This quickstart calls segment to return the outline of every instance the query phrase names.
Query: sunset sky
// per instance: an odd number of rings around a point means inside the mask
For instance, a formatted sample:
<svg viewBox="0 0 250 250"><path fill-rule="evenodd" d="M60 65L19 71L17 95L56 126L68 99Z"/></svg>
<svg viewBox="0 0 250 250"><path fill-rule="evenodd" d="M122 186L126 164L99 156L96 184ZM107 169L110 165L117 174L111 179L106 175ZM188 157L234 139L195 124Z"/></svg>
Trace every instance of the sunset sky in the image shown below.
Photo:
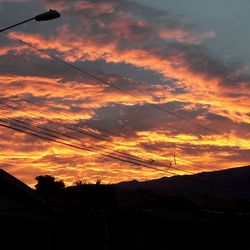
<svg viewBox="0 0 250 250"><path fill-rule="evenodd" d="M12 38L2 33L0 39L0 123L6 127L0 126L0 167L32 186L36 176L47 174L52 175L69 185L79 180L91 182L101 179L103 183L111 183L129 180L140 180L153 179L175 174L183 174L248 165L250 160L250 46L250 0L212 0L208 1L196 0L81 0L0 0L0 29L24 20L51 9L56 9L62 14L61 18L47 22L31 22L8 31ZM21 40L77 67L81 72L31 48L17 39ZM94 78L83 73L89 72ZM16 130L26 130L25 134Z"/></svg>

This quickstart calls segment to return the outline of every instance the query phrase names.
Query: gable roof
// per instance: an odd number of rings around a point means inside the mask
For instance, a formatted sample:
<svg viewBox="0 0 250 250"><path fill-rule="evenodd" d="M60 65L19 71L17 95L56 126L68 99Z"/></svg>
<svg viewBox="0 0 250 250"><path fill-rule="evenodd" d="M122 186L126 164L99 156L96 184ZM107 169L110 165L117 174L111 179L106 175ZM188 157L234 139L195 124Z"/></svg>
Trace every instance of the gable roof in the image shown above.
<svg viewBox="0 0 250 250"><path fill-rule="evenodd" d="M7 201L9 202L12 201L13 205L17 203L26 206L24 207L31 206L41 206L46 204L45 200L38 195L37 194L34 190L24 183L12 175L8 173L5 170L1 169L0 170L0 207L6 206L6 202ZM5 202L1 202L1 200L5 201Z"/></svg>

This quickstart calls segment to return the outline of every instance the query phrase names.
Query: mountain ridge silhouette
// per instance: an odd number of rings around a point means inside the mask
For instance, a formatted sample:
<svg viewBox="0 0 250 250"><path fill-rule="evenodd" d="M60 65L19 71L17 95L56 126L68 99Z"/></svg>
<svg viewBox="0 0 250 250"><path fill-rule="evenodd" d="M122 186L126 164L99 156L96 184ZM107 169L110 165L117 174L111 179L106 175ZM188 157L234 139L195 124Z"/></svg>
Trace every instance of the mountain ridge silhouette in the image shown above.
<svg viewBox="0 0 250 250"><path fill-rule="evenodd" d="M146 189L157 193L169 195L200 196L205 196L228 199L236 201L245 201L250 202L250 166L235 167L227 169L205 172L198 173L193 175L185 175L169 177L163 177L159 179L150 180L141 182L137 181L122 182L115 185L119 188L126 189Z"/></svg>

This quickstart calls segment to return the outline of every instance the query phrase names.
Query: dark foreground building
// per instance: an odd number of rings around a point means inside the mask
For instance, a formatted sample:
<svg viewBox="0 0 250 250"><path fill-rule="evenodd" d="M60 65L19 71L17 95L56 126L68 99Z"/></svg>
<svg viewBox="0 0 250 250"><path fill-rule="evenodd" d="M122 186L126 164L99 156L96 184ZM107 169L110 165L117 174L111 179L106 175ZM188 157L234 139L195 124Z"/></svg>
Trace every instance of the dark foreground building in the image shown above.
<svg viewBox="0 0 250 250"><path fill-rule="evenodd" d="M3 170L0 169L0 249L6 250L11 249L37 249L41 250L50 249L51 243L51 233L48 229L51 224L52 224L53 218L46 214L46 202L44 199L37 195L35 191L14 177Z"/></svg>
<svg viewBox="0 0 250 250"><path fill-rule="evenodd" d="M0 249L7 250L11 249L26 250L32 249L51 250L71 249L96 250L167 250L183 249L202 250L222 250L227 249L238 250L249 249L248 230L250 223L250 218L246 212L242 213L231 210L217 211L208 209L192 199L182 196L162 196L146 190L118 190L114 186L96 185L83 185L61 189L47 194L42 198L37 192L4 171L0 169Z"/></svg>

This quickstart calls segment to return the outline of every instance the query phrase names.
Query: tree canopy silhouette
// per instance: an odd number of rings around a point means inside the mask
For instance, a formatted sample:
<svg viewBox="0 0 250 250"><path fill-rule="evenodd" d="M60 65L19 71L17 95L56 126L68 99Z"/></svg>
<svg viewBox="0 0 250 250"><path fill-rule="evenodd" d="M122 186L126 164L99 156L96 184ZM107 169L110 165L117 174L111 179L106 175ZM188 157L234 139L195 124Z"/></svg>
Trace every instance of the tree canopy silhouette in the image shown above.
<svg viewBox="0 0 250 250"><path fill-rule="evenodd" d="M61 181L57 181L56 182L55 177L48 175L40 175L42 176L38 176L34 179L36 179L38 183L35 186L35 187L38 192L43 192L41 193L53 191L61 189L63 189L65 186L64 182L60 180Z"/></svg>

